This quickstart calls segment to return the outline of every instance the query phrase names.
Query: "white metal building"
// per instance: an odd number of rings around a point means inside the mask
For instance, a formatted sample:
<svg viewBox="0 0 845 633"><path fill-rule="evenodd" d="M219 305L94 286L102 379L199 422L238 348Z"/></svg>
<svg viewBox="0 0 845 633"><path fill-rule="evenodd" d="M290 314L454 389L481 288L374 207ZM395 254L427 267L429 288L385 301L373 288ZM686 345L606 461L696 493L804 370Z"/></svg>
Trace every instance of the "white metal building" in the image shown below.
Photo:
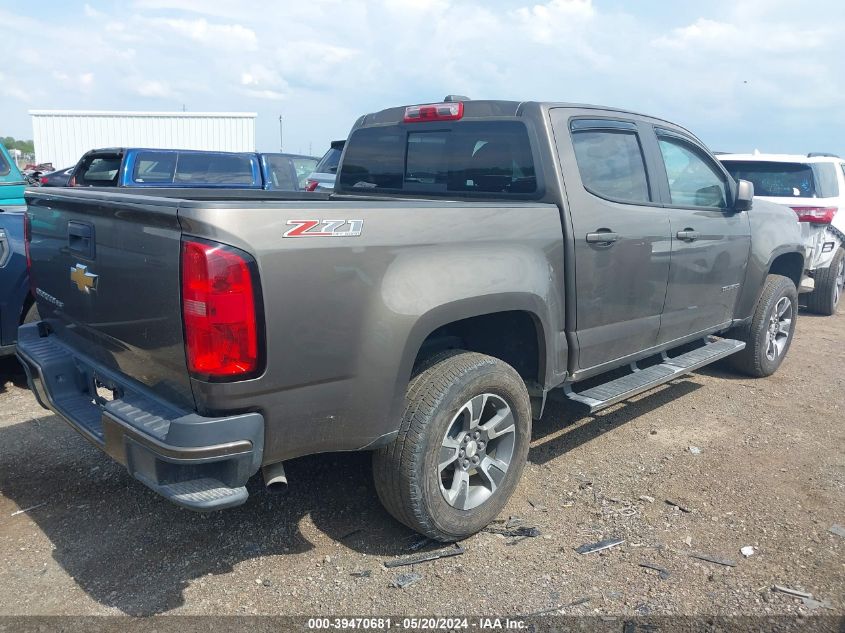
<svg viewBox="0 0 845 633"><path fill-rule="evenodd" d="M134 147L255 152L255 125L256 113L218 112L149 112L29 110L32 119L35 154L37 163L51 162L56 169L73 166L85 152L92 149L110 147Z"/></svg>

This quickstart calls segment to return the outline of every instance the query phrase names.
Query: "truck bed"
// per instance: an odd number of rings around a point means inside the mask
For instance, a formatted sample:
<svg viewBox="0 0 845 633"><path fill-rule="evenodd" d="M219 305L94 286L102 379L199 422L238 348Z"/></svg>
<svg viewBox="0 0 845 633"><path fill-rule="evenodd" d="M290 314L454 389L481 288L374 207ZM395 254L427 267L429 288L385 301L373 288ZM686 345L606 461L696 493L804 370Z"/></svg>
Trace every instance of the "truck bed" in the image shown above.
<svg viewBox="0 0 845 633"><path fill-rule="evenodd" d="M112 190L30 191L32 270L42 312L54 336L73 353L112 372L132 376L144 388L180 408L211 416L259 410L266 418L265 463L321 451L358 449L381 441L396 428L404 391L419 345L438 325L507 306L539 312L551 331L562 331L563 247L558 206L531 202L473 202L449 200L395 200L263 191L149 190L128 193ZM234 382L213 382L192 377L187 370L180 287L179 245L185 238L211 240L239 249L255 259L262 298L259 309L263 332L263 367L258 377ZM360 235L293 236L291 231L312 222L358 223ZM85 238L68 237L68 224L90 225L94 253L82 253ZM565 372L565 353L548 361L549 372ZM82 289L87 275L96 275L96 288ZM550 350L560 341L544 341Z"/></svg>

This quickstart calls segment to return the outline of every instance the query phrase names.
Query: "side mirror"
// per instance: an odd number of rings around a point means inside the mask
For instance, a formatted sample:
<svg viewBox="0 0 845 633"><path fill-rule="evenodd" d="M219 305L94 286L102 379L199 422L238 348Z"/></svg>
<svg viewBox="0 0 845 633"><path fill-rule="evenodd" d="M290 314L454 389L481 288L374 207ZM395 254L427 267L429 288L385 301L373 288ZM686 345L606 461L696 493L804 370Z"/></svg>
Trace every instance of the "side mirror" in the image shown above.
<svg viewBox="0 0 845 633"><path fill-rule="evenodd" d="M734 204L734 210L738 212L751 210L753 204L754 188L753 183L749 181L741 179L737 181L737 187L736 196Z"/></svg>

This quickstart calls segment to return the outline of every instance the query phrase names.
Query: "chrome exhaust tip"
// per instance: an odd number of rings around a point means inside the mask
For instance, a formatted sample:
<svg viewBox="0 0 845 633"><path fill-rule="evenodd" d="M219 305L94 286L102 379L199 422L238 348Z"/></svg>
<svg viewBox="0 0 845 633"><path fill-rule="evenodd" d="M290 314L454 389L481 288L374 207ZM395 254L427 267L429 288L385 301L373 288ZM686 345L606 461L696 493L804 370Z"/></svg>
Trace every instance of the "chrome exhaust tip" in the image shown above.
<svg viewBox="0 0 845 633"><path fill-rule="evenodd" d="M288 487L288 482L284 467L283 462L280 462L262 467L262 474L267 492L274 494L282 494L286 492Z"/></svg>

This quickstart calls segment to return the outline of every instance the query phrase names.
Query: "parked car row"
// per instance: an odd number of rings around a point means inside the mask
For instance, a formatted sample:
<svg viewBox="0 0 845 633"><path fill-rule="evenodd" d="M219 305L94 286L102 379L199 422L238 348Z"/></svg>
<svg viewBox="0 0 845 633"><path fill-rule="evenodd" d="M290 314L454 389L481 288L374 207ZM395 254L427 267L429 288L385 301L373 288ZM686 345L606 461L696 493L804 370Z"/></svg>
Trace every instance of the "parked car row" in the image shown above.
<svg viewBox="0 0 845 633"><path fill-rule="evenodd" d="M43 186L98 187L178 187L256 189L287 191L305 190L307 178L311 175L318 162L316 158L302 155L275 153L238 153L189 150L135 148L106 148L88 151L80 160L76 166L42 177Z"/></svg>
<svg viewBox="0 0 845 633"><path fill-rule="evenodd" d="M717 156L734 178L748 180L754 184L755 197L787 206L795 212L803 230L808 251L807 270L813 281L813 289L807 299L808 308L822 315L833 315L837 309L845 283L845 211L838 212L845 207L845 160L835 155L820 153L812 153L805 155L755 154L724 154Z"/></svg>
<svg viewBox="0 0 845 633"><path fill-rule="evenodd" d="M42 175L40 179L40 186L47 186L62 187L67 186L75 168L75 165L70 167L59 169Z"/></svg>
<svg viewBox="0 0 845 633"><path fill-rule="evenodd" d="M605 107L523 101L476 101L452 96L442 102L395 107L360 117L337 155L333 192L306 194L232 186L266 177L258 160L214 171L180 170L180 155L151 149L91 154L71 177L76 187L29 190L25 231L31 284L41 316L20 328L17 352L36 398L150 489L180 506L196 510L222 509L245 503L248 479L261 470L268 487L286 483L285 460L328 451L371 451L378 498L397 520L433 539L454 542L484 528L502 510L518 483L526 461L533 423L552 394L574 406L597 412L722 358L742 374L761 378L776 372L792 345L807 257L805 239L794 211L753 196L753 183L735 179L692 132L661 119ZM197 180L218 186L209 193L191 187Z"/></svg>
<svg viewBox="0 0 845 633"><path fill-rule="evenodd" d="M274 191L312 191L316 188L308 184L315 177L320 181L319 191L331 190L338 159L344 141L334 142L322 160L305 155L278 153L241 153L186 150L131 148L107 148L88 151L75 165L56 170L48 163L28 165L25 173L18 169L6 150L0 144L0 356L14 354L18 325L37 319L37 308L30 292L24 245L24 189L31 186L52 187L206 188L213 189L260 189ZM314 174L319 162L326 173Z"/></svg>
<svg viewBox="0 0 845 633"><path fill-rule="evenodd" d="M31 321L37 318L37 310L30 290L24 241L25 209L24 191L28 183L4 146L0 143L0 356L14 353L18 327L24 322Z"/></svg>
<svg viewBox="0 0 845 633"><path fill-rule="evenodd" d="M337 172L341 155L345 144L345 140L331 141L330 148L320 160L313 172L306 181L305 189L310 192L317 191L333 191Z"/></svg>

